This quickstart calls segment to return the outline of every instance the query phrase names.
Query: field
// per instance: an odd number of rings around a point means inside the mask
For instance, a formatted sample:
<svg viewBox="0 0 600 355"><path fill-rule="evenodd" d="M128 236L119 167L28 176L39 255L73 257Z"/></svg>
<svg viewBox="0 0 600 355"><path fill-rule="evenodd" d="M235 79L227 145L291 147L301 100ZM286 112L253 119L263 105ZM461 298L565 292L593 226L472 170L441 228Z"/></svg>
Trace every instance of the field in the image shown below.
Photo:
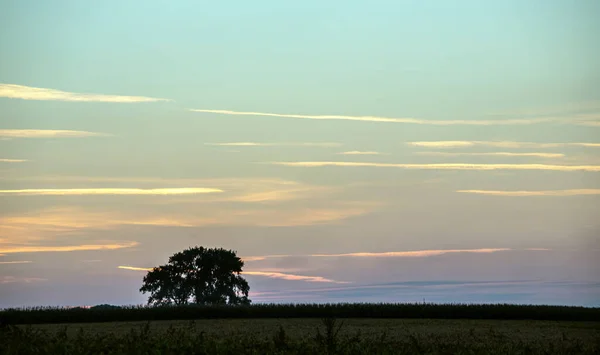
<svg viewBox="0 0 600 355"><path fill-rule="evenodd" d="M249 314L239 310L228 317L215 318L216 313L210 313L204 319L139 321L93 322L94 310L63 310L51 309L41 310L19 311L45 324L22 324L9 326L0 331L0 354L9 354L235 354L600 354L600 321L533 320L459 319L461 307L437 306L441 309L453 309L453 319L442 319L350 317L317 317L293 317L294 314L286 314L282 317L242 317ZM71 315L70 322L58 323L47 315ZM583 318L595 316L597 309L585 309L578 315ZM318 308L322 314L335 314L335 305ZM146 317L159 311L146 309L144 313L130 313L129 318L142 314ZM272 307L247 312L262 312L289 309ZM480 306L481 314L486 315L485 310L495 309L490 306ZM297 316L310 308L297 308ZM561 312L545 314L568 317ZM101 310L105 312L124 312L120 310ZM87 320L82 323L73 322L79 318ZM0 317L11 313L0 311ZM113 313L125 318L126 313ZM194 307L187 310L197 310L205 308ZM521 306L524 315L528 308ZM371 305L372 309L385 306ZM178 315L175 308L171 314Z"/></svg>

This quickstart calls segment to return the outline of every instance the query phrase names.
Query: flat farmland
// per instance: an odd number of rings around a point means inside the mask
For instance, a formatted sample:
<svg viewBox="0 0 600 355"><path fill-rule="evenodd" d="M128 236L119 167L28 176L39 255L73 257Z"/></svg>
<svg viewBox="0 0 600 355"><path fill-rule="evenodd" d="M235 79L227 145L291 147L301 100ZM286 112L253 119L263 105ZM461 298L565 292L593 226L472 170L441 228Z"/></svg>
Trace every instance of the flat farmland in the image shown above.
<svg viewBox="0 0 600 355"><path fill-rule="evenodd" d="M303 318L248 318L244 319L213 319L87 323L20 325L12 327L2 335L13 347L4 349L5 353L28 353L26 348L18 343L26 341L31 351L39 353L65 352L76 353L144 353L241 354L327 353L336 354L498 354L600 354L600 322L563 321L443 319Z"/></svg>

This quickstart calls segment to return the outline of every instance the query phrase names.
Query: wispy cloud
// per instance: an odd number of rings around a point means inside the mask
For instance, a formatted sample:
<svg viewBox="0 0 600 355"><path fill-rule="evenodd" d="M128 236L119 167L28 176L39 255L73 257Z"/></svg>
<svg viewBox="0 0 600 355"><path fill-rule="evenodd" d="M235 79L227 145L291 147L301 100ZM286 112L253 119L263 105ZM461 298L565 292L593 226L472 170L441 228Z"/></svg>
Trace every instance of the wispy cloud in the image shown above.
<svg viewBox="0 0 600 355"><path fill-rule="evenodd" d="M476 153L454 152L416 152L417 155L436 156L489 156L512 157L530 157L553 158L561 158L566 155L559 153L552 153L530 152L525 153L503 152L492 152Z"/></svg>
<svg viewBox="0 0 600 355"><path fill-rule="evenodd" d="M500 196L566 196L589 195L600 195L600 189L569 189L565 190L548 190L528 191L524 190L520 191L505 191L483 190L458 190L457 192L461 193L478 194Z"/></svg>
<svg viewBox="0 0 600 355"><path fill-rule="evenodd" d="M0 284L15 283L31 283L38 282L47 281L47 279L41 278L21 277L7 276L3 276L1 277L0 278Z"/></svg>
<svg viewBox="0 0 600 355"><path fill-rule="evenodd" d="M100 244L68 245L70 246L17 246L9 247L0 245L0 254L28 253L49 252L61 252L84 251L113 250L133 247L138 245L140 243L134 242L128 242L126 243Z"/></svg>
<svg viewBox="0 0 600 355"><path fill-rule="evenodd" d="M270 271L242 271L242 275L259 276L294 281L316 282L325 283L334 283L343 284L348 282L337 281L326 278L319 276L313 276L299 275L287 273ZM154 269L152 268L129 266L119 266L116 268L125 270L136 271L142 271L146 272Z"/></svg>
<svg viewBox="0 0 600 355"><path fill-rule="evenodd" d="M431 250L406 251L388 252L361 252L338 254L315 254L309 255L315 257L426 257L435 256L452 253L492 253L512 250L507 248L486 248L482 249L463 249Z"/></svg>
<svg viewBox="0 0 600 355"><path fill-rule="evenodd" d="M29 160L19 159L0 159L0 162L9 163L17 163L26 162Z"/></svg>
<svg viewBox="0 0 600 355"><path fill-rule="evenodd" d="M487 171L494 170L539 170L562 171L590 171L595 172L600 171L600 165L556 165L534 164L481 164L459 163L412 164L392 163L353 162L338 162L316 161L307 161L303 162L269 162L268 164L295 167L324 167L328 166L349 167L378 167L397 168L423 170L483 170Z"/></svg>
<svg viewBox="0 0 600 355"><path fill-rule="evenodd" d="M32 189L10 190L0 190L0 195L4 194L5 195L171 195L194 194L216 193L223 192L223 190L212 188L165 188L149 189L127 188L96 188L92 189Z"/></svg>
<svg viewBox="0 0 600 355"><path fill-rule="evenodd" d="M510 251L517 251L516 249L504 248L480 248L478 249L440 249L424 250L402 251L380 252L357 252L333 254L316 254L294 255L267 255L242 257L242 259L246 261L250 260L261 261L269 259L278 258L303 257L361 257L384 258L391 258L406 257L410 258L419 257L429 257L447 254L466 253L485 253L483 254ZM548 251L551 249L541 248L529 248L524 250Z"/></svg>
<svg viewBox="0 0 600 355"><path fill-rule="evenodd" d="M214 146L232 146L241 147L248 146L246 147L259 146L296 146L319 147L338 147L343 144L331 142L284 142L276 143L254 142L225 142L223 143L205 143L205 145Z"/></svg>
<svg viewBox="0 0 600 355"><path fill-rule="evenodd" d="M182 188L189 186L208 186L220 189L222 193L210 194L210 198L202 195L202 201L196 199L190 200L190 196L182 196L182 199L174 202L237 202L250 203L280 202L307 198L316 196L321 197L343 189L339 186L322 186L310 185L296 181L268 178L229 178L207 179L162 178L140 177L105 177L83 176L18 176L12 177L5 175L0 175L0 180L16 181L20 183L27 182L61 184L67 183L86 184L92 184L101 183L105 185L113 183L150 186L170 186ZM167 201L153 201L153 203L170 203L175 200L171 199Z"/></svg>
<svg viewBox="0 0 600 355"><path fill-rule="evenodd" d="M336 283L341 284L349 282L337 281L333 280L319 276L308 276L277 272L261 271L245 271L241 273L245 275L258 276L262 276L272 278L288 280L293 281L318 282L325 283Z"/></svg>
<svg viewBox="0 0 600 355"><path fill-rule="evenodd" d="M109 136L108 134L93 132L84 131L64 130L49 130L27 129L0 129L0 137L5 138L62 138L81 137L104 136Z"/></svg>
<svg viewBox="0 0 600 355"><path fill-rule="evenodd" d="M135 271L150 271L154 269L152 268L136 267L132 266L119 266L116 268L121 269Z"/></svg>
<svg viewBox="0 0 600 355"><path fill-rule="evenodd" d="M347 151L345 152L336 153L339 155L379 155L384 154L379 152L373 151Z"/></svg>
<svg viewBox="0 0 600 355"><path fill-rule="evenodd" d="M143 102L172 101L167 99L138 96L108 95L104 94L74 93L53 89L32 87L12 84L0 84L0 97L29 100L45 100L84 102L100 102L123 103L139 103Z"/></svg>
<svg viewBox="0 0 600 355"><path fill-rule="evenodd" d="M554 148L571 146L590 147L600 147L600 143L585 143L579 142L557 143L543 143L525 142L503 141L414 141L405 143L412 146L431 148L461 148L477 146L484 146L500 148Z"/></svg>
<svg viewBox="0 0 600 355"><path fill-rule="evenodd" d="M309 208L294 207L285 209L273 207L260 206L264 208L233 209L227 206L218 208L213 205L197 206L193 209L185 208L168 212L140 210L136 205L119 210L99 210L68 207L64 208L56 207L32 211L28 213L0 216L0 235L5 236L14 243L18 241L25 244L58 235L65 235L84 230L112 230L130 226L154 226L187 228L213 226L293 227L339 223L346 219L368 214L380 205L365 202L357 203L330 203L326 206Z"/></svg>
<svg viewBox="0 0 600 355"><path fill-rule="evenodd" d="M479 126L502 125L527 125L554 121L554 119L542 118L520 119L473 120L429 120L413 118L394 118L374 116L358 116L336 115L313 115L293 114L254 112L224 110L204 109L190 109L190 111L196 112L229 115L260 116L269 117L288 118L318 120L342 120L359 121L376 122L397 123L427 125L474 125Z"/></svg>
<svg viewBox="0 0 600 355"><path fill-rule="evenodd" d="M25 264L32 263L32 261L0 261L0 265L5 264Z"/></svg>

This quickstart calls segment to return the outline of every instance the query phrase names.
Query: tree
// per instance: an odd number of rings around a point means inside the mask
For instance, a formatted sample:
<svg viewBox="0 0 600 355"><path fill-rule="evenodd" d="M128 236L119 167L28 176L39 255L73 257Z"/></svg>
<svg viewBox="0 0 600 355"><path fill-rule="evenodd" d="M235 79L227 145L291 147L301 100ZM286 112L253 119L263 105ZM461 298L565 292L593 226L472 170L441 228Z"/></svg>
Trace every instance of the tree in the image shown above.
<svg viewBox="0 0 600 355"><path fill-rule="evenodd" d="M234 251L214 248L194 247L175 254L170 257L168 263L154 268L147 273L143 280L143 285L139 291L143 293L150 293L148 300L148 305L182 305L192 302L196 304L247 304L251 302L248 298L249 286L247 282L240 274L244 265L243 261L238 257Z"/></svg>

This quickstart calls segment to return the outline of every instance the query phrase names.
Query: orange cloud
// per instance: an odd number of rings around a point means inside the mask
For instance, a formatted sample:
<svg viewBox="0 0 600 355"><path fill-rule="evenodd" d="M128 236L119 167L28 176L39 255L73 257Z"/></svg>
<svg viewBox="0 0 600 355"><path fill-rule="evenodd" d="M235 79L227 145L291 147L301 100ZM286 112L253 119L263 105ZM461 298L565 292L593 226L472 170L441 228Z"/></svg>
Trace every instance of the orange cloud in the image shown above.
<svg viewBox="0 0 600 355"><path fill-rule="evenodd" d="M506 248L486 248L482 249L470 249L426 250L411 251L389 252L362 252L339 254L315 254L309 255L315 257L425 257L436 256L451 253L492 253L513 250Z"/></svg>
<svg viewBox="0 0 600 355"><path fill-rule="evenodd" d="M108 134L93 132L84 131L64 130L50 130L28 129L0 129L0 137L3 138L59 138L82 137L105 136L109 136Z"/></svg>
<svg viewBox="0 0 600 355"><path fill-rule="evenodd" d="M21 159L0 159L0 162L9 163L17 163L26 162L29 160Z"/></svg>
<svg viewBox="0 0 600 355"><path fill-rule="evenodd" d="M133 247L138 245L140 243L134 242L127 242L129 243L101 244L78 245L62 246L18 246L12 247L0 246L0 254L25 253L52 252L62 252L102 250L114 250Z"/></svg>
<svg viewBox="0 0 600 355"><path fill-rule="evenodd" d="M211 188L164 188L150 189L128 188L104 188L82 189L32 189L10 190L0 190L0 194L21 195L170 195L193 194L198 194L223 192L223 190Z"/></svg>
<svg viewBox="0 0 600 355"><path fill-rule="evenodd" d="M331 283L349 283L347 282L337 281L318 276L308 276L291 274L278 272L262 271L245 271L241 273L245 275L260 276L265 276L265 277L281 279L295 281L316 282Z"/></svg>
<svg viewBox="0 0 600 355"><path fill-rule="evenodd" d="M154 269L152 268L135 267L131 266L119 266L116 268L121 269L122 269L134 271L151 271Z"/></svg>
<svg viewBox="0 0 600 355"><path fill-rule="evenodd" d="M32 261L0 261L0 264L23 264L32 263ZM1 253L0 255L2 255Z"/></svg>
<svg viewBox="0 0 600 355"><path fill-rule="evenodd" d="M85 102L100 102L123 103L138 103L143 102L172 101L167 99L138 96L107 95L103 94L96 94L76 93L57 90L53 89L32 87L13 84L0 84L0 97L29 100L51 100L62 101Z"/></svg>

